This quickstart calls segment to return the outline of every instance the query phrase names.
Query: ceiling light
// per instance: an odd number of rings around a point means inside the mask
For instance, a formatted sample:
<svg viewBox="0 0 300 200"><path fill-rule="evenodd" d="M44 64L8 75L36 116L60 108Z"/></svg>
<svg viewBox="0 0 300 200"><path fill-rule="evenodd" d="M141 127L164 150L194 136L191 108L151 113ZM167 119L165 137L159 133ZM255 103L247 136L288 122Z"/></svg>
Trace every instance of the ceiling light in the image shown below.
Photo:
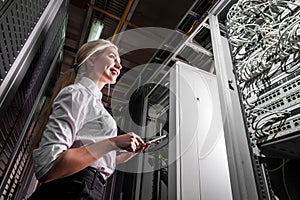
<svg viewBox="0 0 300 200"><path fill-rule="evenodd" d="M87 41L87 42L96 40L100 39L100 36L102 32L104 25L100 20L96 19L94 19L92 23L92 24L89 34Z"/></svg>

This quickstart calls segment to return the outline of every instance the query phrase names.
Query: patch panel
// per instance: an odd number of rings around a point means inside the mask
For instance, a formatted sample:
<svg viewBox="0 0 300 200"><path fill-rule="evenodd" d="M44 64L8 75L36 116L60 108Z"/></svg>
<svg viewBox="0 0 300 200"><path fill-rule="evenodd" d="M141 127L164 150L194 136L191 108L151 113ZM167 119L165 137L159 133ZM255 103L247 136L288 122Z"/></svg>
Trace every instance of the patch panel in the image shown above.
<svg viewBox="0 0 300 200"><path fill-rule="evenodd" d="M273 111L272 112L279 110L283 110L285 107L285 101L282 99L280 99L267 105L263 107L257 108L256 114L260 116L261 115L266 114L264 113L269 113L269 111Z"/></svg>
<svg viewBox="0 0 300 200"><path fill-rule="evenodd" d="M237 74L240 86L243 86L243 84L248 84L248 86L252 85L251 86L254 90L263 91L268 91L275 87L279 85L283 82L290 79L289 77L294 75L295 74L296 78L300 73L300 67L299 56L295 58L297 60L293 60L293 62L289 64L290 66L288 70L289 72L287 73L285 68L285 70L281 69L284 68L281 63L274 64L274 65L271 69L264 72L254 77L253 77L247 81L240 81L242 80L238 72L236 72ZM292 54L290 59L288 60L292 60L294 56L293 55L295 54ZM239 69L236 70L239 71Z"/></svg>
<svg viewBox="0 0 300 200"><path fill-rule="evenodd" d="M286 97L288 103L289 102L295 101L300 98L300 91L298 91Z"/></svg>
<svg viewBox="0 0 300 200"><path fill-rule="evenodd" d="M282 88L284 92L286 92L293 89L293 88L300 87L300 77L298 80L292 81L292 82L285 85L284 84Z"/></svg>
<svg viewBox="0 0 300 200"><path fill-rule="evenodd" d="M263 105L262 106L266 103L268 103L268 102L273 100L277 97L279 97L281 93L280 89L276 89L275 91L270 92L266 95L263 95L265 96L259 98L254 104L255 106L259 106Z"/></svg>
<svg viewBox="0 0 300 200"><path fill-rule="evenodd" d="M259 138L257 142L259 144L267 141L277 139L275 138L283 137L296 132L300 131L300 114L297 114L297 115L287 118L284 123L279 122L275 123L268 129L264 130L264 131L268 133L268 135L264 137Z"/></svg>
<svg viewBox="0 0 300 200"><path fill-rule="evenodd" d="M267 102L269 104L263 104L264 106L259 107L257 106L253 112L260 118L264 117L265 114L269 114L271 112L283 111L284 110L295 105L296 105L300 104L300 92L299 88L297 88L298 90L293 92L288 95L284 97L279 98L278 97L276 101L273 101L271 100Z"/></svg>
<svg viewBox="0 0 300 200"><path fill-rule="evenodd" d="M297 76L290 80L283 83L284 84L279 85L271 90L263 94L259 95L259 98L255 98L252 100L248 100L249 104L252 104L256 106L263 106L270 103L270 102L280 98L282 98L288 95L293 92L299 88L300 88L300 76Z"/></svg>
<svg viewBox="0 0 300 200"><path fill-rule="evenodd" d="M254 138L264 138L269 135L275 133L273 132L278 129L274 128L278 125L284 125L291 116L295 116L299 114L300 112L300 104L298 103L287 108L283 111L271 111L258 117L251 116L247 119L248 123L249 137ZM285 129L288 127L284 127L281 129Z"/></svg>
<svg viewBox="0 0 300 200"><path fill-rule="evenodd" d="M262 95L274 89L275 88L279 88L287 83L291 81L289 80L294 80L298 78L300 79L300 70L298 71L297 71L293 73L292 73L285 77L275 82L274 82L269 86L264 88L259 91L259 95Z"/></svg>

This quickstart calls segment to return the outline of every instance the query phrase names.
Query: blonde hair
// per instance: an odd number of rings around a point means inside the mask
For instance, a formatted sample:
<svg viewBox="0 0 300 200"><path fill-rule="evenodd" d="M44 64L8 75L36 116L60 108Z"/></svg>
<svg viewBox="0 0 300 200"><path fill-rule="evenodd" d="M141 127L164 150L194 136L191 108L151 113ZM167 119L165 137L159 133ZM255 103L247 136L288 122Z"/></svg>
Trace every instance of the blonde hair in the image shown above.
<svg viewBox="0 0 300 200"><path fill-rule="evenodd" d="M109 47L113 47L118 50L117 46L111 42L107 40L100 39L95 41L88 42L81 46L78 51L75 58L75 62L73 68L68 70L61 75L57 81L52 91L51 99L48 104L44 106L43 110L42 110L33 134L33 138L31 142L32 148L33 149L37 148L43 132L48 122L49 117L52 112L52 105L56 97L61 89L69 85L74 84L75 80L80 79L85 73L86 67L85 63L90 57L99 55L102 52Z"/></svg>
<svg viewBox="0 0 300 200"><path fill-rule="evenodd" d="M107 40L100 39L100 40L93 41L86 43L83 45L81 47L78 51L75 60L75 67L79 68L82 65L91 57L94 55L97 55L102 52L107 48L109 47L113 47L117 49L118 50L117 46L114 45L114 44ZM95 54L96 53L98 54ZM76 69L75 70L76 72Z"/></svg>
<svg viewBox="0 0 300 200"><path fill-rule="evenodd" d="M101 53L107 48L110 47L114 47L117 51L118 49L116 45L115 45L111 42L107 40L100 39L100 40L93 41L86 43L83 45L81 47L78 51L75 60L74 69L77 76L75 82L76 82L86 75L87 71L86 61L90 58L96 56L97 56Z"/></svg>

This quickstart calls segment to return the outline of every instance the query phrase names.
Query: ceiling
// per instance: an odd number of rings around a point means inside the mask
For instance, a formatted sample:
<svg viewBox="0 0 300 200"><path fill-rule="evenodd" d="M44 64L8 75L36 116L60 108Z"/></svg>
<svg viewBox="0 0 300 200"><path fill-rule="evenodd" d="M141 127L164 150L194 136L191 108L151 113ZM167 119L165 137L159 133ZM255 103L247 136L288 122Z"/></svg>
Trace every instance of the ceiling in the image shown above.
<svg viewBox="0 0 300 200"><path fill-rule="evenodd" d="M101 38L112 40L124 53L120 53L123 67L121 77L125 74L130 80L130 85L138 77L133 73L127 73L137 66L144 65L151 62L158 63L163 63L166 59L170 57L171 53L162 49L160 47L171 33L176 32L175 37L179 37L179 42L185 36L189 35L207 14L208 9L212 7L216 1L212 0L129 0L70 0L68 19L64 49L64 54L61 69L63 72L72 67L77 50L86 40L91 23L94 18L99 19L104 23L104 28L101 35ZM210 36L208 31L203 30L194 37L194 43L207 50L208 54L200 56L198 52L193 50L194 48L189 47L182 50L177 57L194 65L208 66L207 62L212 63ZM108 87L103 88L104 102L105 107L111 107L111 103L109 97L114 87L113 85L108 94ZM119 89L120 96L125 95L130 88L129 84L123 83L124 88ZM133 31L130 38L126 37L130 31ZM155 69L151 70L147 69L149 74L152 74ZM136 30L142 30L136 37ZM119 34L117 38L113 36ZM172 42L177 43L177 39ZM206 63L202 63L204 59ZM143 42L137 42L138 40Z"/></svg>
<svg viewBox="0 0 300 200"><path fill-rule="evenodd" d="M95 17L103 20L104 24L104 29L101 38L106 39L112 37L119 22L119 21L107 15L100 12L92 8L99 8L117 17L121 17L128 3L128 0L95 0L91 2L88 0L70 0L68 21L66 38L64 59L63 66L63 70L70 68L73 64L74 60L74 55L77 51L79 46L85 41L88 27L84 30L87 23ZM171 1L165 0L133 0L130 11L128 13L126 20L132 23L138 27L160 27L174 29L194 2L194 0L175 0ZM124 23L122 29L133 28ZM92 10L92 14L88 13L89 9ZM88 6L90 5L94 5L96 7Z"/></svg>

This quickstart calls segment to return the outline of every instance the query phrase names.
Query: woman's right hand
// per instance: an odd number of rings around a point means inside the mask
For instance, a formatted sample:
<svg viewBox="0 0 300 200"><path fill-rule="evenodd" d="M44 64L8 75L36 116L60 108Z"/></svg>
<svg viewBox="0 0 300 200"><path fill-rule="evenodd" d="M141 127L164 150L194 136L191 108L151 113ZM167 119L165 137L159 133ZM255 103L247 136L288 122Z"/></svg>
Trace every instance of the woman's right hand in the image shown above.
<svg viewBox="0 0 300 200"><path fill-rule="evenodd" d="M144 142L139 136L132 132L131 132L111 138L109 140L113 145L121 149L136 153L141 152L149 146L150 144Z"/></svg>

